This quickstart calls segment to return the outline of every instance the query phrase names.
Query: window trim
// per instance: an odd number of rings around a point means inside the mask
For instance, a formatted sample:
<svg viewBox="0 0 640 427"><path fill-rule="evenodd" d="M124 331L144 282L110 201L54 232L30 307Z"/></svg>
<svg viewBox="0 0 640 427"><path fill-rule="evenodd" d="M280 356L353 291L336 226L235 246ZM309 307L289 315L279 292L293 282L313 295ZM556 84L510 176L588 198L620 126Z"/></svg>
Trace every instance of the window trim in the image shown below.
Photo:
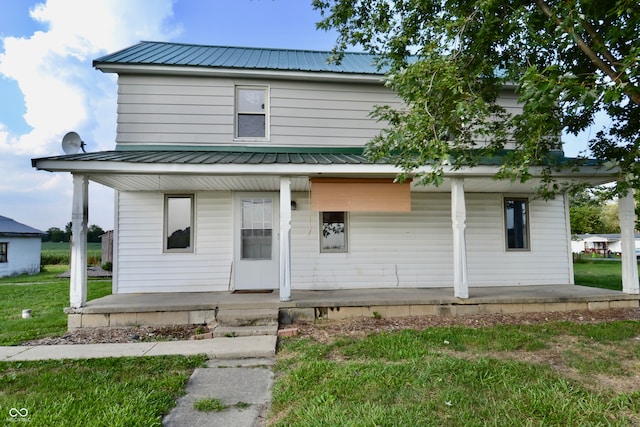
<svg viewBox="0 0 640 427"><path fill-rule="evenodd" d="M323 236L322 232L323 228L323 214L330 211L321 211L318 216L319 218L319 253L324 254L349 253L349 215L349 211L336 211L344 214L344 249L323 249Z"/></svg>
<svg viewBox="0 0 640 427"><path fill-rule="evenodd" d="M529 213L530 209L530 201L528 197L513 197L503 197L502 202L504 239L506 252L531 252L530 215ZM508 224L507 213L507 201L517 201L525 203L525 228L526 236L524 240L525 247L521 248L510 248L509 245Z"/></svg>
<svg viewBox="0 0 640 427"><path fill-rule="evenodd" d="M195 200L196 198L194 193L165 193L163 203L163 253L195 253L195 211L196 205ZM190 198L190 234L189 239L191 245L187 248L168 248L168 201L172 198Z"/></svg>
<svg viewBox="0 0 640 427"><path fill-rule="evenodd" d="M270 85L250 84L236 84L234 90L234 141L270 141ZM239 136L239 119L238 121L239 114L250 114L261 115L261 113L249 112L241 112L239 109L239 92L242 90L260 90L264 91L265 107L264 106L265 128L265 137L245 137Z"/></svg>
<svg viewBox="0 0 640 427"><path fill-rule="evenodd" d="M0 242L0 263L8 263L8 256L9 242Z"/></svg>

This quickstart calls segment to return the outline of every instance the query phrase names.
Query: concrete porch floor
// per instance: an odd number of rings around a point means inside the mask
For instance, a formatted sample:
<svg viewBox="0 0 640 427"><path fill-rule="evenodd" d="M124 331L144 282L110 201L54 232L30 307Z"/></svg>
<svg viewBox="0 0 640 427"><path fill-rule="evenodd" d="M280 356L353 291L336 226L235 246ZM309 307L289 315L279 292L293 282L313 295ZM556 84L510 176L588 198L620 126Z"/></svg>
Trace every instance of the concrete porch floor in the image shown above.
<svg viewBox="0 0 640 427"><path fill-rule="evenodd" d="M70 329L85 327L107 327L194 324L213 323L219 310L245 310L276 309L290 317L312 319L320 317L341 318L360 316L373 316L374 312L384 317L394 317L412 315L458 315L473 314L541 312L639 307L639 296L603 289L570 285L480 287L470 288L470 297L466 299L454 298L452 288L406 288L306 291L293 289L291 302L280 302L278 292L266 293L232 293L228 292L123 294L111 295L87 302L85 307L77 309L67 309Z"/></svg>

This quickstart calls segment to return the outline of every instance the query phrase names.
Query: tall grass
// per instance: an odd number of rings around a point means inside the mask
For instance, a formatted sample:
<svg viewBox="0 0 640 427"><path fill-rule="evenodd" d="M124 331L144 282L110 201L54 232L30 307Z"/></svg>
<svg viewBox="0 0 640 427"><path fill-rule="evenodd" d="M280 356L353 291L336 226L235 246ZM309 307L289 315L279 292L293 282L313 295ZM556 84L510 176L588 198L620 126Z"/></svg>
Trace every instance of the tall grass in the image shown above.
<svg viewBox="0 0 640 427"><path fill-rule="evenodd" d="M70 264L70 252L71 250L69 242L42 242L41 261L41 265L51 265ZM87 263L90 265L101 265L101 243L88 243L87 257L88 259Z"/></svg>

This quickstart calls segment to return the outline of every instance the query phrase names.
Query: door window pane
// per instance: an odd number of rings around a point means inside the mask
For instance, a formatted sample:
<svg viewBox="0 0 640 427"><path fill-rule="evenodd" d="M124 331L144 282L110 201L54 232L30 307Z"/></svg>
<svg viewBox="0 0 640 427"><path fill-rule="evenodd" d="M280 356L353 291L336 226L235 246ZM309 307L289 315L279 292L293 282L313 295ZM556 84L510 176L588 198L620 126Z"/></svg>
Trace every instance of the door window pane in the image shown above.
<svg viewBox="0 0 640 427"><path fill-rule="evenodd" d="M346 212L321 212L321 252L347 252L347 237L346 230L347 226L346 219Z"/></svg>
<svg viewBox="0 0 640 427"><path fill-rule="evenodd" d="M504 203L505 211L506 234L507 250L529 250L528 217L528 204L526 199L505 199Z"/></svg>
<svg viewBox="0 0 640 427"><path fill-rule="evenodd" d="M272 259L273 224L273 202L271 198L251 198L242 200L241 254L242 259L247 260L268 260Z"/></svg>

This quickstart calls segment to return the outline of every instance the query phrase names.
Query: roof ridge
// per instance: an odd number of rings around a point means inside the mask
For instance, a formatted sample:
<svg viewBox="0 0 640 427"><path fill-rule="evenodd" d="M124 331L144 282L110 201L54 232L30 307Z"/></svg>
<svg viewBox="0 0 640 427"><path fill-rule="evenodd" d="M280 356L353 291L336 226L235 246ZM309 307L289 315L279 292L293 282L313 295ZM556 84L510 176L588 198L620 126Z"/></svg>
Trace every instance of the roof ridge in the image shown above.
<svg viewBox="0 0 640 427"><path fill-rule="evenodd" d="M334 52L330 50L309 49L268 47L248 46L238 46L210 44L193 43L165 41L141 40L141 41L135 45L146 44L159 44L192 47L221 48L254 50L275 51L290 52L311 53L334 54ZM343 54L365 56L375 56L375 55L367 52L359 51L345 51Z"/></svg>

